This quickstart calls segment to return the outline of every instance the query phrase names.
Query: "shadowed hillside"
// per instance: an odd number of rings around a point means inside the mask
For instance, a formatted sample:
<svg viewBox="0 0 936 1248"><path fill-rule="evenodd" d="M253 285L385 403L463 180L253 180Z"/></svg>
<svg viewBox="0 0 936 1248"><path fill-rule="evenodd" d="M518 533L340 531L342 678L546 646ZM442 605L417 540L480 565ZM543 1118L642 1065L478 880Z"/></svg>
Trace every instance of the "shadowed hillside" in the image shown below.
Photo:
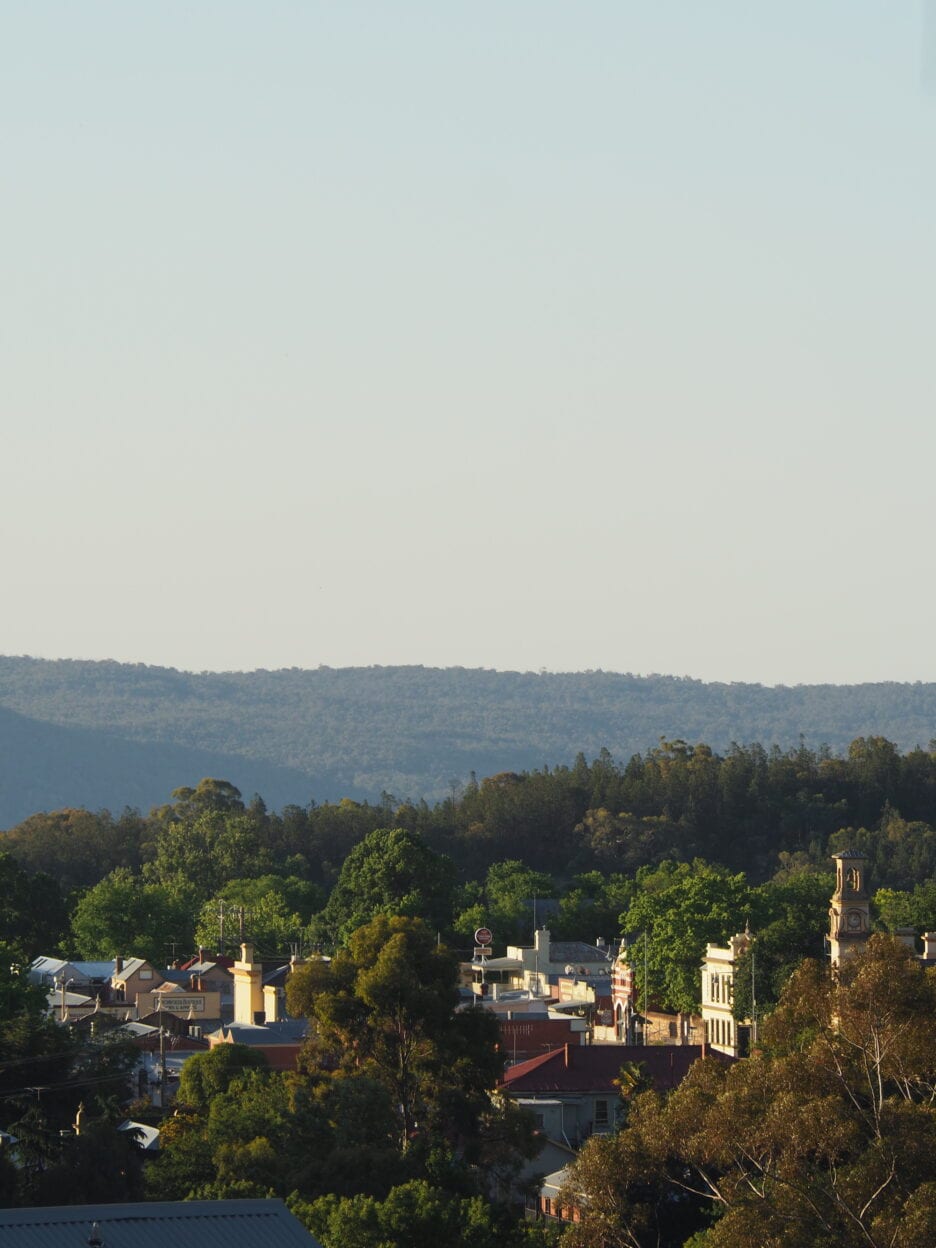
<svg viewBox="0 0 936 1248"><path fill-rule="evenodd" d="M224 775L249 795L257 791L273 804L306 803L313 794L313 780L300 772L239 756L163 743L144 744L96 729L66 728L30 719L0 706L0 828L10 828L34 812L71 807L123 809L127 805L145 811L162 802L172 790L186 783L194 784L204 776Z"/></svg>
<svg viewBox="0 0 936 1248"><path fill-rule="evenodd" d="M707 742L722 751L733 741L791 746L801 740L843 750L855 736L882 735L906 749L936 737L936 684L778 687L707 683L683 678L606 673L544 674L413 667L387 667L192 674L163 668L102 662L0 658L0 826L6 826L34 810L74 805L145 808L178 784L211 774L226 776L246 793L260 791L271 805L393 792L398 796L436 798L474 771L482 775L570 762L579 751L593 757L605 746L620 760L657 744L661 737Z"/></svg>

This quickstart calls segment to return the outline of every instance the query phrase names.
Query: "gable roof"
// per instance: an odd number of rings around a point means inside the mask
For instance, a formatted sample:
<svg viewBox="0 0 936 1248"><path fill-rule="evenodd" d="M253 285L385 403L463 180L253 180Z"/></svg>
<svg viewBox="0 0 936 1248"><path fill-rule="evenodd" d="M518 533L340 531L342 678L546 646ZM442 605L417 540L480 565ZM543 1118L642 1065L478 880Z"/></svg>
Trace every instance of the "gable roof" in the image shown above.
<svg viewBox="0 0 936 1248"><path fill-rule="evenodd" d="M135 1142L142 1151L151 1152L159 1152L160 1130L154 1126L128 1119L118 1125L117 1130L132 1133Z"/></svg>
<svg viewBox="0 0 936 1248"><path fill-rule="evenodd" d="M615 1083L624 1062L643 1065L657 1090L661 1091L676 1087L685 1077L691 1065L702 1056L702 1046L695 1045L635 1046L613 1044L584 1046L568 1044L508 1068L500 1085L514 1096L566 1094L581 1095L592 1093L616 1095L618 1090Z"/></svg>
<svg viewBox="0 0 936 1248"><path fill-rule="evenodd" d="M198 961L196 960L181 968L190 978L192 975L201 976L205 976L215 971L220 972L229 979L233 979L233 973L230 967L219 962L215 961Z"/></svg>
<svg viewBox="0 0 936 1248"><path fill-rule="evenodd" d="M562 942L550 941L549 950L549 959L551 963L562 962L573 964L600 963L608 967L610 974L610 962L607 949L603 949L580 941L570 941Z"/></svg>
<svg viewBox="0 0 936 1248"><path fill-rule="evenodd" d="M150 967L154 974L161 974L146 959L137 957L125 958L120 972L115 969L114 978L121 979L127 979L137 972L146 967Z"/></svg>
<svg viewBox="0 0 936 1248"><path fill-rule="evenodd" d="M308 1024L306 1019L287 1019L276 1022L253 1024L235 1022L225 1023L215 1032L211 1033L211 1037L255 1047L266 1047L280 1045L295 1045L301 1043L307 1035Z"/></svg>
<svg viewBox="0 0 936 1248"><path fill-rule="evenodd" d="M50 1208L0 1209L0 1238L5 1248L61 1248L65 1244L86 1245L97 1222L103 1248L164 1248L168 1242L175 1248L255 1248L260 1244L274 1244L279 1248L321 1248L317 1242L280 1200L234 1200L87 1205Z"/></svg>
<svg viewBox="0 0 936 1248"><path fill-rule="evenodd" d="M58 979L62 977L71 977L74 982L88 982L98 980L104 981L110 979L114 971L114 961L72 961L40 955L30 965L29 976L31 982L40 982Z"/></svg>

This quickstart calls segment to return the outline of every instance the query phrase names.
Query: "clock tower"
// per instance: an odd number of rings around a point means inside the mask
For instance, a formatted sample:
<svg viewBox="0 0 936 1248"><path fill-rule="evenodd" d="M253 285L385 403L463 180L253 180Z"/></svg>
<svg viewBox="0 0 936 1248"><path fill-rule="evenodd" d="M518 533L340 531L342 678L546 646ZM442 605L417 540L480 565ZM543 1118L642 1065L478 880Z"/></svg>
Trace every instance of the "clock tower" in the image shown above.
<svg viewBox="0 0 936 1248"><path fill-rule="evenodd" d="M852 957L863 948L870 934L869 898L866 889L865 867L866 857L859 851L848 849L832 855L836 865L836 888L831 899L830 918L830 955L833 969Z"/></svg>

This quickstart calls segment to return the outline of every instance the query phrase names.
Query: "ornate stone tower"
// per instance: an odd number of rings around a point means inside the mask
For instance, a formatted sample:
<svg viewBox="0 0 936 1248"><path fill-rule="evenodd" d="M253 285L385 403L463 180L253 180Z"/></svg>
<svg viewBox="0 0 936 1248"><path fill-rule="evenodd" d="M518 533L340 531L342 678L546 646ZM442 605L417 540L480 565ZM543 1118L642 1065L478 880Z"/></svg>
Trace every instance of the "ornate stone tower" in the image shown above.
<svg viewBox="0 0 936 1248"><path fill-rule="evenodd" d="M832 855L836 863L836 887L831 899L830 918L830 955L833 969L852 957L863 948L870 934L869 898L866 890L865 867L865 856L858 851L848 849Z"/></svg>

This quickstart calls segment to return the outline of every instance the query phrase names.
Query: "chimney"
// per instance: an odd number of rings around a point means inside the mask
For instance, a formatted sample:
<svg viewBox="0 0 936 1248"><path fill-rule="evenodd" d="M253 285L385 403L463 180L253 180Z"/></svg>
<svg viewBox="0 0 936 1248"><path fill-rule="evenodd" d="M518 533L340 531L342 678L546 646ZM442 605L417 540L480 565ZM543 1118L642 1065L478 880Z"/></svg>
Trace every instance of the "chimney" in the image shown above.
<svg viewBox="0 0 936 1248"><path fill-rule="evenodd" d="M263 992L263 996L265 1021L269 1023L282 1021L280 1005L280 991L272 984L264 985Z"/></svg>
<svg viewBox="0 0 936 1248"><path fill-rule="evenodd" d="M254 946L245 942L241 947L242 958L234 964L234 1022L249 1024L255 1021L257 1014L263 1013L262 964L254 962Z"/></svg>
<svg viewBox="0 0 936 1248"><path fill-rule="evenodd" d="M908 947L913 952L915 952L916 944L916 938L915 929L899 927L895 930L894 934L895 938Z"/></svg>
<svg viewBox="0 0 936 1248"><path fill-rule="evenodd" d="M116 975L122 974L124 961L121 955L117 955L114 960L115 974Z"/></svg>
<svg viewBox="0 0 936 1248"><path fill-rule="evenodd" d="M936 960L936 932L923 932L923 958L929 960L931 959Z"/></svg>

